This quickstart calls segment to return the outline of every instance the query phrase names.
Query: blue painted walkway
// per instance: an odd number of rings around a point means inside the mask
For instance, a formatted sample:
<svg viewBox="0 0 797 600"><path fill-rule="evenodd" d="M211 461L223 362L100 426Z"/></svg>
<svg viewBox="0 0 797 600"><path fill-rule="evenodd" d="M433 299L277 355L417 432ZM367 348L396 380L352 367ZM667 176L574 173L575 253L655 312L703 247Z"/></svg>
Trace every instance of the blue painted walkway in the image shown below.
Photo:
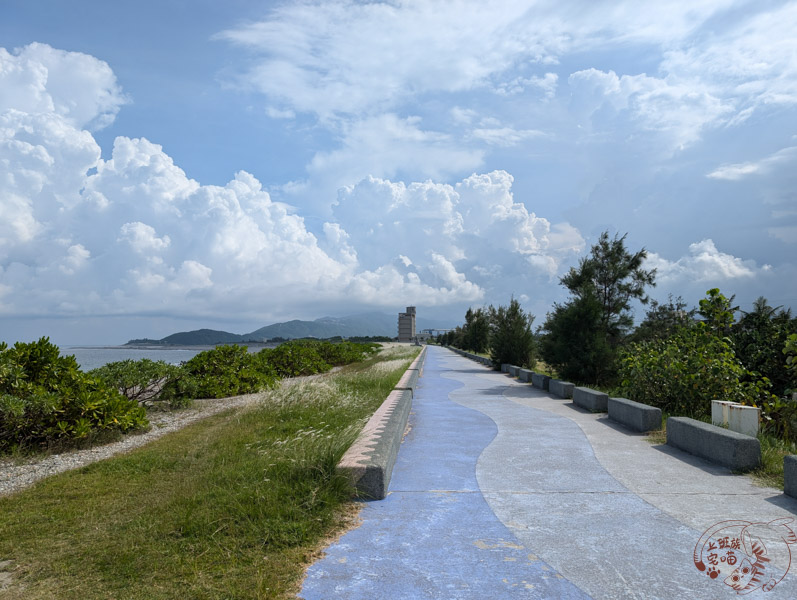
<svg viewBox="0 0 797 600"><path fill-rule="evenodd" d="M387 499L363 504L362 523L326 550L326 556L309 569L300 597L310 599L364 599L615 598L732 598L736 594L721 582L709 579L692 565L692 552L702 529L686 526L665 501L634 491L619 466L613 476L598 458L618 453L610 448L614 438L601 441L600 435L625 436L601 423L591 434L596 418L552 400L548 395L438 347L429 347L423 374L414 398L409 431L398 455ZM797 598L794 578L786 578L766 598ZM639 440L619 439L626 444ZM717 520L729 517L719 512Z"/></svg>

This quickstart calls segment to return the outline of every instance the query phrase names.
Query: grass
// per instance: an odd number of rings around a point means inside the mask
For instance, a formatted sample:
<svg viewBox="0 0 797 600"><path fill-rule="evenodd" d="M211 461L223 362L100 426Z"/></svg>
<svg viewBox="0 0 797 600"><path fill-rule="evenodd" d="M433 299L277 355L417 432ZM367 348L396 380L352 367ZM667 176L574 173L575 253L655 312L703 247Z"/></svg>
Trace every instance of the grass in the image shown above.
<svg viewBox="0 0 797 600"><path fill-rule="evenodd" d="M783 490L784 486L783 460L786 455L797 454L797 444L774 436L760 433L758 437L761 447L761 466L749 473L756 484L764 486L773 487Z"/></svg>
<svg viewBox="0 0 797 600"><path fill-rule="evenodd" d="M296 382L265 393L257 408L228 411L203 420L130 453L43 480L33 487L0 500L0 562L11 560L12 584L0 597L33 599L284 598L295 595L306 564L315 556L322 541L344 528L352 515L351 488L335 471L335 466L364 423L395 385L418 348L400 347L383 350L379 356L315 380ZM394 368L387 370L379 366L389 361Z"/></svg>

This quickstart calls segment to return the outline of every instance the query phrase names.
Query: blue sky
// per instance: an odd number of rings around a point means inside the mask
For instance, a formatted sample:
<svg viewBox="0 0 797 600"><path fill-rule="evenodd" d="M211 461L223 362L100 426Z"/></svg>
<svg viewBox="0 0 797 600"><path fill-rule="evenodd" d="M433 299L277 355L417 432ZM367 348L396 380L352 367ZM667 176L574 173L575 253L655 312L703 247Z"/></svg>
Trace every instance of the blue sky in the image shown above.
<svg viewBox="0 0 797 600"><path fill-rule="evenodd" d="M113 343L204 326L245 333L270 322L376 310L394 313L411 304L443 325L460 321L468 305L505 304L514 293L541 323L553 302L566 298L558 278L585 253L603 230L626 234L629 249L648 248L648 266L658 270L656 299L678 294L694 305L711 286L736 296L743 309L762 294L774 305L797 305L797 1L633 2L281 2L0 0L0 338L13 342L47 335L60 344Z"/></svg>

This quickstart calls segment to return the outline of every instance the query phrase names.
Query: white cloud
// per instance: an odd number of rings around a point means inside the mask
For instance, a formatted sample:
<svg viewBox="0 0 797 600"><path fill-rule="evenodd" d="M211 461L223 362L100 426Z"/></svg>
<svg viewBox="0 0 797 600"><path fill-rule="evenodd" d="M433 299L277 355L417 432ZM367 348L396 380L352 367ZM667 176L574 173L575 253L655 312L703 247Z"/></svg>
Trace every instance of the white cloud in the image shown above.
<svg viewBox="0 0 797 600"><path fill-rule="evenodd" d="M512 177L504 171L472 176L454 186L430 181L407 184L369 177L341 191L334 222L323 223L319 240L292 207L274 201L254 176L241 171L225 186L204 185L188 177L158 145L143 138L116 137L110 158L104 160L92 135L69 118L48 104L34 114L10 107L0 112L0 160L11 168L0 182L3 222L0 232L0 271L3 277L2 315L172 314L197 317L225 312L257 318L276 300L287 306L353 305L388 306L419 303L434 306L483 300L489 289L473 279L482 267L492 272L504 253L512 253L521 263L518 277L527 277L526 271L547 276L580 237L575 229L553 227L563 239L550 242L551 225L512 199ZM386 140L432 173L445 167L434 152L437 144L448 152L455 144L447 135L421 130L419 120L385 115L352 126L363 149L379 147ZM316 157L317 169L334 169L352 159L333 154ZM462 152L462 166L476 162L472 154ZM413 145L417 142L431 143L431 151ZM381 158L364 168L379 170Z"/></svg>
<svg viewBox="0 0 797 600"><path fill-rule="evenodd" d="M460 125L467 125L469 124L478 117L478 113L472 109L468 109L455 106L450 111L453 122Z"/></svg>
<svg viewBox="0 0 797 600"><path fill-rule="evenodd" d="M421 177L442 178L459 171L478 168L482 163L484 151L477 149L465 147L448 134L422 129L420 117L401 118L394 114L387 113L355 121L344 126L340 148L334 150L317 152L308 166L308 173L317 192L327 194L370 175L391 178L402 172L411 172Z"/></svg>
<svg viewBox="0 0 797 600"><path fill-rule="evenodd" d="M682 257L675 261L670 261L653 252L649 253L646 262L646 268L657 268L657 281L667 284L678 282L713 282L718 284L734 280L755 278L757 274L767 270L767 265L761 268L757 267L755 261L742 259L718 250L710 238L689 245L689 255Z"/></svg>
<svg viewBox="0 0 797 600"><path fill-rule="evenodd" d="M270 118L275 119L293 119L297 116L293 110L281 110L272 106L266 107L266 113Z"/></svg>
<svg viewBox="0 0 797 600"><path fill-rule="evenodd" d="M90 257L90 252L80 244L71 245L67 250L66 255L63 259L60 268L63 273L67 275L71 275L84 266Z"/></svg>
<svg viewBox="0 0 797 600"><path fill-rule="evenodd" d="M12 53L0 47L0 112L13 109L32 114L51 113L61 117L75 128L95 130L108 125L113 121L119 109L126 101L112 71L107 63L85 54L54 49L46 44L33 43Z"/></svg>
<svg viewBox="0 0 797 600"><path fill-rule="evenodd" d="M733 111L733 106L713 95L707 87L698 83L683 83L648 76L644 74L619 76L613 71L605 72L592 68L572 73L568 80L574 95L574 109L588 119L593 119L599 109L607 106L617 113L626 112L643 128L667 134L676 148L682 148L699 140L703 129L722 124ZM603 114L599 114L602 120L596 123L597 127L612 127L612 121Z"/></svg>
<svg viewBox="0 0 797 600"><path fill-rule="evenodd" d="M341 2L287 4L271 11L268 19L221 32L217 37L250 49L258 56L243 77L244 83L301 112L316 114L323 118L388 110L409 96L433 92L455 92L487 85L490 77L507 69L520 59L541 61L549 53L528 25L527 7L513 2L502 2L498 5L456 1L448 4L412 2L398 4Z"/></svg>
<svg viewBox="0 0 797 600"><path fill-rule="evenodd" d="M683 46L668 52L662 65L663 69L686 77L708 81L725 95L739 99L739 113L744 113L742 118L749 117L753 109L767 105L792 105L797 103L797 37L793 36L797 18L797 3L785 2L776 7L762 6L761 12L742 12L730 26L698 43Z"/></svg>
<svg viewBox="0 0 797 600"><path fill-rule="evenodd" d="M158 239L155 228L140 222L124 223L120 229L121 239L125 239L135 251L139 253L152 252L156 253L167 248L170 244L170 239L167 235Z"/></svg>
<svg viewBox="0 0 797 600"><path fill-rule="evenodd" d="M533 138L543 136L543 132L535 130L518 130L508 127L499 127L495 128L477 128L472 130L471 135L474 138L485 142L490 145L505 147L515 146L524 141Z"/></svg>
<svg viewBox="0 0 797 600"><path fill-rule="evenodd" d="M709 178L734 181L739 180L751 175L766 175L772 172L773 169L785 163L797 163L797 146L791 146L778 151L771 155L760 160L743 163L724 165L719 167L707 175Z"/></svg>
<svg viewBox="0 0 797 600"><path fill-rule="evenodd" d="M517 77L510 81L503 81L494 89L495 93L504 96L508 96L522 93L528 88L539 90L547 100L551 98L555 95L558 82L558 74L549 72L543 75L545 76Z"/></svg>
<svg viewBox="0 0 797 600"><path fill-rule="evenodd" d="M452 265L466 265L476 279L476 283L485 281L485 274L503 264L511 264L512 274L522 280L526 277L553 276L562 261L584 248L584 240L576 229L566 224L551 225L548 220L529 212L524 204L515 201L512 192L513 177L502 170L486 174L472 175L454 186L431 182L407 184L369 177L340 191L333 215L345 228L364 266L372 268L387 264L399 255L404 265L429 265L430 261L438 265L433 271L437 276L441 275L442 258ZM444 277L440 280L447 284L454 280Z"/></svg>

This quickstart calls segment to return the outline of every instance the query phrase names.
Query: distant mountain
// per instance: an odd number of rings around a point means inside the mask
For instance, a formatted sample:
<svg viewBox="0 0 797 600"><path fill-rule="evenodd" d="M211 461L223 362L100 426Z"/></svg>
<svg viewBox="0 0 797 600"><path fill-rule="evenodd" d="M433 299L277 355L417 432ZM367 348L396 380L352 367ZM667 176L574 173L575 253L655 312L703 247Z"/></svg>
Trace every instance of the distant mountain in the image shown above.
<svg viewBox="0 0 797 600"><path fill-rule="evenodd" d="M209 345L234 343L242 341L242 336L227 332L208 329L195 330L195 331L175 333L159 340L159 343L169 345Z"/></svg>
<svg viewBox="0 0 797 600"><path fill-rule="evenodd" d="M381 313L364 313L345 317L324 317L311 321L292 320L292 321L265 326L246 335L249 339L259 339L279 337L289 339L305 337L327 338L337 336L349 337L356 336L385 336L394 337L397 333L397 317Z"/></svg>
<svg viewBox="0 0 797 600"><path fill-rule="evenodd" d="M293 339L306 337L323 338L335 337L384 336L393 337L397 336L397 314L393 315L376 312L372 312L342 317L324 317L311 321L294 320L265 326L250 333L240 335L223 331L204 329L176 333L159 340L131 340L125 345L142 345L142 341L146 341L148 345L156 344L185 346L226 344L269 340L275 338ZM439 326L439 324L428 320L418 319L416 323L418 331L427 328Z"/></svg>

